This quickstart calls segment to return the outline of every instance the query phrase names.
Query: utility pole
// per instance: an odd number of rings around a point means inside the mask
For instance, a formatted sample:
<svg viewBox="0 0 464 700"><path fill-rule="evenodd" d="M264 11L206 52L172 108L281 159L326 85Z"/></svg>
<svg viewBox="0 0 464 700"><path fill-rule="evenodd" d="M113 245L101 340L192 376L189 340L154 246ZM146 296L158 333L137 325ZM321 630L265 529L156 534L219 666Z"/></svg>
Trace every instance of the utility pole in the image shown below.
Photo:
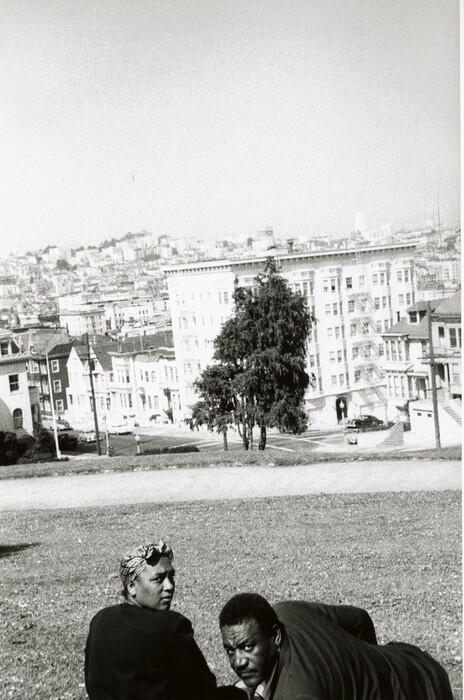
<svg viewBox="0 0 464 700"><path fill-rule="evenodd" d="M427 301L427 314L428 338L430 353L431 386L432 394L432 400L434 421L435 437L435 447L441 448L438 409L437 390L436 386L435 363L432 333L432 321L430 301Z"/></svg>
<svg viewBox="0 0 464 700"><path fill-rule="evenodd" d="M92 406L93 410L94 420L96 439L97 452L98 456L101 456L101 452L99 431L98 424L97 411L95 397L93 378L92 366L90 354L90 348L89 335L87 331L86 335L89 372Z"/></svg>
<svg viewBox="0 0 464 700"><path fill-rule="evenodd" d="M52 383L50 375L49 360L47 352L45 356L46 360L47 374L49 388L51 409L53 425L54 436L56 451L57 458L60 460L62 456L60 450L58 437L57 430L56 417L54 407L54 399L52 387Z"/></svg>

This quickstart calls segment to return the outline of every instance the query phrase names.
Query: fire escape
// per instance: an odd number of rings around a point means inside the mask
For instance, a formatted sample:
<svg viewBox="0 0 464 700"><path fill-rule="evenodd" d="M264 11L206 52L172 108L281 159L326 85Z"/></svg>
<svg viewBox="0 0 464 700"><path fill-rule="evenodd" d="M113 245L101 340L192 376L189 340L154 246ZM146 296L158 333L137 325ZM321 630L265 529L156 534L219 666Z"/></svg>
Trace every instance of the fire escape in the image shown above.
<svg viewBox="0 0 464 700"><path fill-rule="evenodd" d="M384 389L384 373L380 365L380 358L379 347L376 337L378 333L376 322L373 316L374 300L369 290L368 289L361 291L355 291L348 294L349 307L350 330L353 364L355 375L353 389L359 392L366 403L372 404L387 401ZM351 331L353 324L357 324L354 335Z"/></svg>

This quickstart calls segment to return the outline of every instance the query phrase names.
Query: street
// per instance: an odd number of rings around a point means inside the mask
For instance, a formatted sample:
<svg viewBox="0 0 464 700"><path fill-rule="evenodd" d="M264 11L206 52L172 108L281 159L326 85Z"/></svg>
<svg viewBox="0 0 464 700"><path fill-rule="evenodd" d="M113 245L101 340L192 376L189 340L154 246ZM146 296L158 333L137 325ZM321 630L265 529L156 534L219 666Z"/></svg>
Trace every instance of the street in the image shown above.
<svg viewBox="0 0 464 700"><path fill-rule="evenodd" d="M152 429L140 429L140 450L143 454L144 450L194 445L202 451L223 451L223 438L221 434L213 432L191 430L170 425L153 427ZM331 447L337 448L345 444L344 436L341 427L330 430L312 430L300 435L280 434L271 430L268 435L266 449L273 451L292 452L307 452L325 446L329 452ZM123 456L133 454L138 450L134 434L109 436L110 445L115 456ZM242 442L240 437L235 430L229 430L227 438L229 451L243 450ZM97 454L96 443L80 444L77 451L81 454ZM106 438L102 432L101 453L106 455ZM76 451L71 452L63 451L64 455L75 456ZM258 448L255 434L255 447Z"/></svg>

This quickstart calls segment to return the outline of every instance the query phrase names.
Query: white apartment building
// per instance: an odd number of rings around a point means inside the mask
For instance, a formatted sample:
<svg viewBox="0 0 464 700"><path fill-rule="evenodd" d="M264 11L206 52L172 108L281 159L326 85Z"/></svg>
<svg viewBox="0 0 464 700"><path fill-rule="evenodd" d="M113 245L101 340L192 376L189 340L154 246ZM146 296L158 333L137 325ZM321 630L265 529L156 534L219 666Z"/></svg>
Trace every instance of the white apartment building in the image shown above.
<svg viewBox="0 0 464 700"><path fill-rule="evenodd" d="M406 308L415 302L414 244L405 243L383 246L334 250L276 256L283 275L293 290L304 296L316 321L309 335L307 351L307 369L311 382L306 395L306 404L311 424L322 422L327 425L339 422L344 418L365 414L375 414L384 420L386 408L385 379L380 363L384 350L381 334L405 315ZM163 268L167 277L175 351L178 365L180 396L184 419L189 416L192 406L198 399L193 387L194 380L211 361L215 340L224 322L233 312L233 291L235 278L241 286L253 285L256 276L264 267L266 256L210 261L175 265Z"/></svg>

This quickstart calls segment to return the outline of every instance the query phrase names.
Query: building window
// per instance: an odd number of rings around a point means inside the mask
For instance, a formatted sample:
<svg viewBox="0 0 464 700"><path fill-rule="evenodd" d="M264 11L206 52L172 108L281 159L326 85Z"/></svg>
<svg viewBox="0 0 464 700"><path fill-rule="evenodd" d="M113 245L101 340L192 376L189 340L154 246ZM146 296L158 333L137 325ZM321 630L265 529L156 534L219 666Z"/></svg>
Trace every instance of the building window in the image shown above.
<svg viewBox="0 0 464 700"><path fill-rule="evenodd" d="M445 338L445 330L443 326L439 326L438 329L438 337L441 345L443 342Z"/></svg>
<svg viewBox="0 0 464 700"><path fill-rule="evenodd" d="M152 382L156 382L156 373L155 371L151 371L151 380Z"/></svg>
<svg viewBox="0 0 464 700"><path fill-rule="evenodd" d="M342 352L343 351L339 350L337 352L337 362L340 363L342 362L343 358Z"/></svg>
<svg viewBox="0 0 464 700"><path fill-rule="evenodd" d="M335 303L333 305L333 316L338 315L338 305L339 304Z"/></svg>
<svg viewBox="0 0 464 700"><path fill-rule="evenodd" d="M340 327L336 326L338 327L335 327L335 338L339 338L340 336Z"/></svg>
<svg viewBox="0 0 464 700"><path fill-rule="evenodd" d="M330 304L326 304L325 306L325 310L326 316L329 316L331 312L330 308Z"/></svg>
<svg viewBox="0 0 464 700"><path fill-rule="evenodd" d="M378 297L377 296L374 300L375 304L375 308L376 310L380 309L380 298Z"/></svg>
<svg viewBox="0 0 464 700"><path fill-rule="evenodd" d="M351 336L355 336L357 333L357 324L355 323L351 323L350 326L350 334Z"/></svg>
<svg viewBox="0 0 464 700"><path fill-rule="evenodd" d="M335 363L335 353L336 352L332 351L329 353L329 357L330 363Z"/></svg>
<svg viewBox="0 0 464 700"><path fill-rule="evenodd" d="M1 351L1 355L4 356L8 355L9 353L9 343L7 342L1 342L0 345Z"/></svg>
<svg viewBox="0 0 464 700"><path fill-rule="evenodd" d="M344 386L345 384L345 376L344 374L340 374L339 377L339 382L340 386Z"/></svg>
<svg viewBox="0 0 464 700"><path fill-rule="evenodd" d="M385 297L382 297L382 306L383 308L387 308L387 297L383 296Z"/></svg>
<svg viewBox="0 0 464 700"><path fill-rule="evenodd" d="M19 390L19 375L17 374L12 374L14 375L9 375L9 380L10 392L20 391Z"/></svg>
<svg viewBox="0 0 464 700"><path fill-rule="evenodd" d="M354 373L354 381L355 383L359 383L361 380L361 371L359 370L355 370Z"/></svg>
<svg viewBox="0 0 464 700"><path fill-rule="evenodd" d="M410 306L411 304L411 293L407 293L406 296L406 302L407 306Z"/></svg>
<svg viewBox="0 0 464 700"><path fill-rule="evenodd" d="M346 288L348 289L352 289L352 277L347 277L346 280Z"/></svg>
<svg viewBox="0 0 464 700"><path fill-rule="evenodd" d="M53 380L53 392L56 393L60 393L62 389L61 384L61 380Z"/></svg>
<svg viewBox="0 0 464 700"><path fill-rule="evenodd" d="M405 270L404 273L404 280L405 282L409 282L409 278L410 272L409 270Z"/></svg>
<svg viewBox="0 0 464 700"><path fill-rule="evenodd" d="M145 381L148 382L149 382L149 372L147 371L145 371Z"/></svg>
<svg viewBox="0 0 464 700"><path fill-rule="evenodd" d="M21 409L19 408L18 408L13 411L13 419L14 429L18 429L23 428L23 414Z"/></svg>
<svg viewBox="0 0 464 700"><path fill-rule="evenodd" d="M352 358L355 359L357 358L359 354L359 350L357 346L352 348Z"/></svg>
<svg viewBox="0 0 464 700"><path fill-rule="evenodd" d="M348 303L348 310L350 313L354 312L354 302L353 300L349 300Z"/></svg>
<svg viewBox="0 0 464 700"><path fill-rule="evenodd" d="M373 284L376 285L378 284L378 276L377 274L373 274L372 280L373 278Z"/></svg>
<svg viewBox="0 0 464 700"><path fill-rule="evenodd" d="M58 414L62 414L64 411L64 402L62 399L58 399L55 403L55 407Z"/></svg>
<svg viewBox="0 0 464 700"><path fill-rule="evenodd" d="M56 373L59 372L59 360L51 360L51 371L52 373Z"/></svg>
<svg viewBox="0 0 464 700"><path fill-rule="evenodd" d="M332 387L336 387L337 385L337 377L336 375L332 375L331 378Z"/></svg>
<svg viewBox="0 0 464 700"><path fill-rule="evenodd" d="M454 348L457 347L457 337L456 328L449 328L449 339L450 347Z"/></svg>
<svg viewBox="0 0 464 700"><path fill-rule="evenodd" d="M403 294L399 294L399 305L402 306L404 305L404 296Z"/></svg>
<svg viewBox="0 0 464 700"><path fill-rule="evenodd" d="M398 282L402 282L403 280L402 273L401 269L400 271L397 271L397 280Z"/></svg>
<svg viewBox="0 0 464 700"><path fill-rule="evenodd" d="M333 333L333 328L327 328L327 335L328 337L332 337Z"/></svg>

